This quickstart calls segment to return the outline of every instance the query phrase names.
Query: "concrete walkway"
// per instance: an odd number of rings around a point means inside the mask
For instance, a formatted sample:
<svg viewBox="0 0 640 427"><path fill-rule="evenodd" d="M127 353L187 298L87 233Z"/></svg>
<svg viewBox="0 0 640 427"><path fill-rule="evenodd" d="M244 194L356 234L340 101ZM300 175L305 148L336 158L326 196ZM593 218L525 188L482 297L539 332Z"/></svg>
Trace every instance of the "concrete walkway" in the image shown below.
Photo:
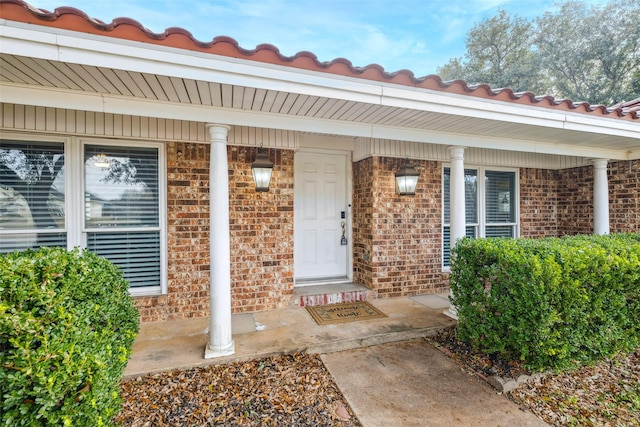
<svg viewBox="0 0 640 427"><path fill-rule="evenodd" d="M424 339L400 342L321 355L323 361L357 417L364 427L388 427L392 426L411 427L445 426L500 427L532 427L548 425L531 413L520 410L518 406L477 377L465 373L453 362Z"/></svg>
<svg viewBox="0 0 640 427"><path fill-rule="evenodd" d="M354 412L364 427L385 426L545 426L543 422L531 414L518 409L517 405L477 378L463 373L455 363L423 339L456 322L442 313L449 305L446 294L374 300L370 302L389 317L385 318L322 326L317 325L304 307L232 316L236 354L222 358L203 360L207 338L208 319L203 319L143 324L124 376L132 376L176 368L184 368L241 361L304 350L319 353Z"/></svg>

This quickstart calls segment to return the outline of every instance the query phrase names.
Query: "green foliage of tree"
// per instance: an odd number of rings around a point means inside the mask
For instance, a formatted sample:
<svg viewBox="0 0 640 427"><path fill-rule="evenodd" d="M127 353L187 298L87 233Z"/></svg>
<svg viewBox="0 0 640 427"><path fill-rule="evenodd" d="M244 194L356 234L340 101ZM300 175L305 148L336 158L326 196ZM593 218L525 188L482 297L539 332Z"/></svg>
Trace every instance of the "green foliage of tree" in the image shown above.
<svg viewBox="0 0 640 427"><path fill-rule="evenodd" d="M474 26L470 31L467 37L466 44L467 48L466 61L461 58L453 59L438 71L444 79L463 77L470 84L490 83L493 87L509 87L516 91L535 90L543 89L539 83L542 79L537 62L537 58L532 49L534 39L533 24L527 20L514 16L508 15L506 11L500 10L497 15Z"/></svg>
<svg viewBox="0 0 640 427"><path fill-rule="evenodd" d="M509 87L515 91L527 91L596 104L610 105L640 97L638 68L640 70L640 3L623 0L612 0L604 6L589 5L578 0L570 0L557 4L558 10L529 21L501 10L498 14L475 25L468 34L466 42L467 51L464 58L454 58L437 70L444 80L463 79L471 84L486 83L493 87Z"/></svg>

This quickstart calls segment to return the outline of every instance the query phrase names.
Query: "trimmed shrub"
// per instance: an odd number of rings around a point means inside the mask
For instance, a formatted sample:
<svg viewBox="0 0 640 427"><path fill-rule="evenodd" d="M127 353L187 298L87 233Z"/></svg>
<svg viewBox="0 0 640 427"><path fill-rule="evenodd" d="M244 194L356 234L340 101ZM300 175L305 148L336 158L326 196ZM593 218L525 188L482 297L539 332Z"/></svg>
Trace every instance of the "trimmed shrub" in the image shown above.
<svg viewBox="0 0 640 427"><path fill-rule="evenodd" d="M104 426L113 424L113 417L120 409L119 385L138 329L139 314L128 292L128 284L119 270L110 262L87 251L68 251L58 248L42 248L36 251L17 252L0 257L0 397L0 418L3 426Z"/></svg>
<svg viewBox="0 0 640 427"><path fill-rule="evenodd" d="M461 239L452 251L451 285L453 294L452 301L458 312L458 337L484 352L497 353L508 358L524 360L529 368L536 370L569 368L579 364L590 363L620 351L632 350L640 344L640 234L621 234L604 236L576 236L564 238L526 239Z"/></svg>

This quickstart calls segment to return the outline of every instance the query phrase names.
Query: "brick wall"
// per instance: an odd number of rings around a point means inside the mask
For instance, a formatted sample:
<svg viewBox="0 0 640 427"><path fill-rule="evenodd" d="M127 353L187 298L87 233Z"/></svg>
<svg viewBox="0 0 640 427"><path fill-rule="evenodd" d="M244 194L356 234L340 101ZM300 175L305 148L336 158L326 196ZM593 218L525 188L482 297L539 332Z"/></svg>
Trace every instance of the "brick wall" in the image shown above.
<svg viewBox="0 0 640 427"><path fill-rule="evenodd" d="M391 297L422 294L445 288L448 284L446 277L442 272L441 259L442 220L441 216L442 194L442 171L440 162L412 162L420 172L420 176L415 196L398 196L395 192L394 174L404 163L404 159L372 158L354 164L354 254L355 278L375 291L378 297Z"/></svg>
<svg viewBox="0 0 640 427"><path fill-rule="evenodd" d="M624 161L611 162L608 167L609 183L610 207L610 228L612 233L619 232L640 232L640 160Z"/></svg>
<svg viewBox="0 0 640 427"><path fill-rule="evenodd" d="M522 168L519 175L520 183L520 236L530 238L555 237L558 235L558 172L553 170Z"/></svg>
<svg viewBox="0 0 640 427"><path fill-rule="evenodd" d="M230 187L230 204L232 309L234 313L275 309L291 305L293 297L293 151L269 150L270 158L275 164L270 193L255 193L250 165L255 157L256 149L244 147L228 147ZM169 142L167 148L168 294L161 296L136 298L143 322L209 316L209 145Z"/></svg>
<svg viewBox="0 0 640 427"><path fill-rule="evenodd" d="M368 158L354 163L352 168L353 180L352 213L353 255L354 281L373 289L372 263L371 256L372 252L373 232L373 219L378 216L374 212L374 196L373 191L375 179L374 174L375 169L374 164L375 158Z"/></svg>
<svg viewBox="0 0 640 427"><path fill-rule="evenodd" d="M593 166L566 169L558 171L558 235L592 234L594 221L593 214Z"/></svg>
<svg viewBox="0 0 640 427"><path fill-rule="evenodd" d="M270 310L293 306L293 222L293 150L267 150L271 161L275 164L269 192L256 192L252 176L251 165L257 153L257 148L229 146L231 256L232 309L234 313Z"/></svg>
<svg viewBox="0 0 640 427"><path fill-rule="evenodd" d="M141 315L141 321L152 321L169 320L181 318L204 317L209 315L209 145L169 142L166 147L167 153L167 194L168 294L157 297L140 297L136 299Z"/></svg>
<svg viewBox="0 0 640 427"><path fill-rule="evenodd" d="M593 166L579 167L559 171L558 194L558 235L593 234ZM640 160L632 161L615 161L609 163L608 168L610 232L640 232Z"/></svg>

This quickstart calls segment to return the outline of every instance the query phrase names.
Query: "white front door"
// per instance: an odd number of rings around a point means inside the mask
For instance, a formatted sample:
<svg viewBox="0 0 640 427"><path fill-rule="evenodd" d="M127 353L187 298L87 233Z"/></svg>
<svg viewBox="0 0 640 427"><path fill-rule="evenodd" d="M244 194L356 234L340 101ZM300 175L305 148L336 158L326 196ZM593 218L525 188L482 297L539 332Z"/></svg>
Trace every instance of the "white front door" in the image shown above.
<svg viewBox="0 0 640 427"><path fill-rule="evenodd" d="M347 179L346 174L347 156L339 154L322 154L303 152L297 152L294 161L294 259L295 277L297 281L305 281L339 278L347 278L348 254L349 245L342 239L344 226L344 237L348 240L347 205Z"/></svg>

